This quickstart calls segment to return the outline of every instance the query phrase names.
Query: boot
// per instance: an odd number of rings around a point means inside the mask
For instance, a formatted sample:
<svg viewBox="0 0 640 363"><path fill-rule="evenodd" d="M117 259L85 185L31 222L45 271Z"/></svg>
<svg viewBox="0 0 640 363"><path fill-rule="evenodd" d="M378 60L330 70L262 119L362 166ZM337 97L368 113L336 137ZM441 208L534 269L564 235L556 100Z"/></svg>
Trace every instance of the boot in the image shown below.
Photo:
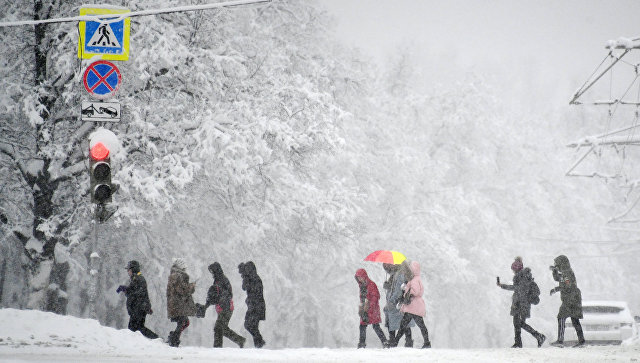
<svg viewBox="0 0 640 363"><path fill-rule="evenodd" d="M178 339L178 335L173 331L169 333L168 342L171 347L178 347L180 343L180 340Z"/></svg>
<svg viewBox="0 0 640 363"><path fill-rule="evenodd" d="M366 343L362 342L360 342L357 347L358 349L362 348L366 348Z"/></svg>
<svg viewBox="0 0 640 363"><path fill-rule="evenodd" d="M422 349L426 349L431 348L431 344L430 341L426 341L426 343L425 341L422 347Z"/></svg>
<svg viewBox="0 0 640 363"><path fill-rule="evenodd" d="M255 341L254 340L254 344L255 348L261 348L265 345L265 341L263 339L259 339Z"/></svg>
<svg viewBox="0 0 640 363"><path fill-rule="evenodd" d="M563 341L557 341L550 343L551 346L563 348L564 346Z"/></svg>
<svg viewBox="0 0 640 363"><path fill-rule="evenodd" d="M579 340L578 343L572 346L573 348L577 348L585 346L586 341L583 339L581 340Z"/></svg>
<svg viewBox="0 0 640 363"><path fill-rule="evenodd" d="M410 348L412 348L414 343L412 339L408 338L406 338L405 341L405 347Z"/></svg>
<svg viewBox="0 0 640 363"><path fill-rule="evenodd" d="M408 326L405 331L405 347L410 348L412 348L414 342L413 342L411 329Z"/></svg>
<svg viewBox="0 0 640 363"><path fill-rule="evenodd" d="M246 338L242 337L241 338L240 340L239 338L237 343L241 349L242 347L243 349L244 345L245 341L246 343Z"/></svg>
<svg viewBox="0 0 640 363"><path fill-rule="evenodd" d="M541 347L546 339L546 336L542 334L538 333L536 337L538 345L538 347Z"/></svg>
<svg viewBox="0 0 640 363"><path fill-rule="evenodd" d="M514 344L510 347L513 348L522 348L522 346L521 335L518 333L520 332L516 332L515 338L514 340Z"/></svg>

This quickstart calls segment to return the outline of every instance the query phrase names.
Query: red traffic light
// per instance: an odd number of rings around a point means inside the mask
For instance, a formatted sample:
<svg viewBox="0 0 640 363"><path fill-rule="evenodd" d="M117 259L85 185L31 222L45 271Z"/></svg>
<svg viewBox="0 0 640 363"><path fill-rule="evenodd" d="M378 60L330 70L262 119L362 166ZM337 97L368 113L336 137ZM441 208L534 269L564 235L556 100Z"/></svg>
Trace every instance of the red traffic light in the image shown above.
<svg viewBox="0 0 640 363"><path fill-rule="evenodd" d="M99 142L98 141L90 150L90 155L92 159L96 161L100 161L104 160L109 157L109 150L103 143Z"/></svg>

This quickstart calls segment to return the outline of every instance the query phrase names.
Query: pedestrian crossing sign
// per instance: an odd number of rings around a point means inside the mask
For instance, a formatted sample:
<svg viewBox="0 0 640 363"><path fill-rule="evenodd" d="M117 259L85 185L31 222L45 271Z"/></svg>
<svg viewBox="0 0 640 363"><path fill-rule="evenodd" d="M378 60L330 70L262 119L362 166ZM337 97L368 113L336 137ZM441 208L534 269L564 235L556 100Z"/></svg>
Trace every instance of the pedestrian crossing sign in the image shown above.
<svg viewBox="0 0 640 363"><path fill-rule="evenodd" d="M129 49L130 17L126 18L114 21L108 18L96 21L79 21L79 34L78 57L81 59L89 59L101 54L101 60L117 60L124 61L129 59ZM102 8L96 7L89 8L80 8L80 15L117 15L130 12L130 9L115 7Z"/></svg>

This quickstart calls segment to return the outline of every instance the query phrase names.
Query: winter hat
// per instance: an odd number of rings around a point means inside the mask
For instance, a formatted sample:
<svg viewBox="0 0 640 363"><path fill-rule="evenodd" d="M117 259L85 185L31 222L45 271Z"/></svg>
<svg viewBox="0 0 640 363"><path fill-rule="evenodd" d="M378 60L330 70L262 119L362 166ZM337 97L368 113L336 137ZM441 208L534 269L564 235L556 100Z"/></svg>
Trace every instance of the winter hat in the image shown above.
<svg viewBox="0 0 640 363"><path fill-rule="evenodd" d="M187 269L186 268L186 263L184 259L182 258L174 258L173 261L173 266L183 270Z"/></svg>
<svg viewBox="0 0 640 363"><path fill-rule="evenodd" d="M513 271L517 272L523 269L523 264L522 259L519 255L518 257L516 257L514 262L512 263L511 268Z"/></svg>
<svg viewBox="0 0 640 363"><path fill-rule="evenodd" d="M140 272L140 265L137 260L133 260L129 261L126 267L127 270L131 269L133 273L137 273Z"/></svg>

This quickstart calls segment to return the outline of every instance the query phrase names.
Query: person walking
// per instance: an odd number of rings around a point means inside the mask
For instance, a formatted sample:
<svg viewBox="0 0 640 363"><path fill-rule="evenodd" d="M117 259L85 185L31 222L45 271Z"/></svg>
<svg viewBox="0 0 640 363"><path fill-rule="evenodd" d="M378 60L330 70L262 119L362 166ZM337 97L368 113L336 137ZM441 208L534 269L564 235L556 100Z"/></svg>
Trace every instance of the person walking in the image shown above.
<svg viewBox="0 0 640 363"><path fill-rule="evenodd" d="M246 339L235 332L228 325L234 310L233 301L232 288L228 279L224 274L220 264L214 261L208 268L214 279L213 285L208 290L206 302L204 307L205 311L209 306L214 305L218 316L214 328L214 348L221 348L223 343L223 337L227 337L234 342L242 349Z"/></svg>
<svg viewBox="0 0 640 363"><path fill-rule="evenodd" d="M501 284L498 276L496 284L503 289L513 291L511 309L510 314L513 318L513 322L515 337L515 341L512 348L522 348L521 330L523 329L536 338L538 347L541 347L546 339L545 336L534 329L526 323L526 319L530 317L531 303L539 303L539 289L533 278L530 268L524 268L522 258L517 256L511 266L511 269L514 275L513 281L513 285Z"/></svg>
<svg viewBox="0 0 640 363"><path fill-rule="evenodd" d="M558 339L550 345L558 347L564 347L564 342L565 323L567 318L571 318L572 324L576 331L578 342L574 347L581 347L586 343L583 332L579 319L583 318L581 291L578 287L575 275L570 265L569 259L564 255L560 255L554 259L554 265L549 268L552 270L553 279L558 282L558 286L549 291L551 296L560 290L562 302L557 316L558 322Z"/></svg>
<svg viewBox="0 0 640 363"><path fill-rule="evenodd" d="M379 303L380 295L377 286L368 276L365 270L361 268L356 271L355 278L359 287L359 297L360 301L359 310L360 320L359 331L360 329L358 348L366 348L366 329L367 325L372 325L384 348L388 347L388 342L380 326L381 319Z"/></svg>
<svg viewBox="0 0 640 363"><path fill-rule="evenodd" d="M397 302L403 294L402 285L407 282L405 275L400 269L400 265L384 263L383 266L384 270L389 274L389 278L384 282L383 287L385 291L386 303L383 310L385 314L385 325L388 329L389 333L389 341L394 341L396 333L400 327L400 323L403 315L397 306ZM413 347L413 342L411 332L411 327L415 326L415 322L411 321L404 333L405 335L405 347Z"/></svg>
<svg viewBox="0 0 640 363"><path fill-rule="evenodd" d="M134 260L128 262L126 267L130 280L129 286L121 285L116 289L116 293L124 292L126 299L126 305L129 318L128 328L132 331L140 331L146 338L153 339L159 338L157 334L146 327L145 326L146 315L153 313L150 300L148 295L147 284L145 279L140 272L140 265L138 261Z"/></svg>
<svg viewBox="0 0 640 363"><path fill-rule="evenodd" d="M409 281L404 285L403 289L404 293L401 300L400 312L404 314L402 318L398 332L395 339L390 345L395 347L413 319L421 331L424 340L422 348L431 348L431 344L428 335L428 331L423 318L426 314L426 307L422 296L424 292L424 288L420 276L420 264L416 261L404 260L401 267L405 273Z"/></svg>
<svg viewBox="0 0 640 363"><path fill-rule="evenodd" d="M255 264L251 261L239 264L238 268L243 280L242 285L242 289L246 291L247 297L245 301L247 305L247 310L245 317L244 327L252 335L255 347L260 348L264 346L265 342L259 330L259 322L266 319L266 312L265 301L263 295L263 286L261 278L258 276Z"/></svg>
<svg viewBox="0 0 640 363"><path fill-rule="evenodd" d="M177 323L176 329L169 334L169 345L173 347L178 347L180 343L180 337L182 333L190 324L188 317L196 315L196 307L192 295L195 290L195 283L189 283L189 276L186 271L186 262L181 258L175 258L173 262L168 280L167 289L167 313L170 320Z"/></svg>

